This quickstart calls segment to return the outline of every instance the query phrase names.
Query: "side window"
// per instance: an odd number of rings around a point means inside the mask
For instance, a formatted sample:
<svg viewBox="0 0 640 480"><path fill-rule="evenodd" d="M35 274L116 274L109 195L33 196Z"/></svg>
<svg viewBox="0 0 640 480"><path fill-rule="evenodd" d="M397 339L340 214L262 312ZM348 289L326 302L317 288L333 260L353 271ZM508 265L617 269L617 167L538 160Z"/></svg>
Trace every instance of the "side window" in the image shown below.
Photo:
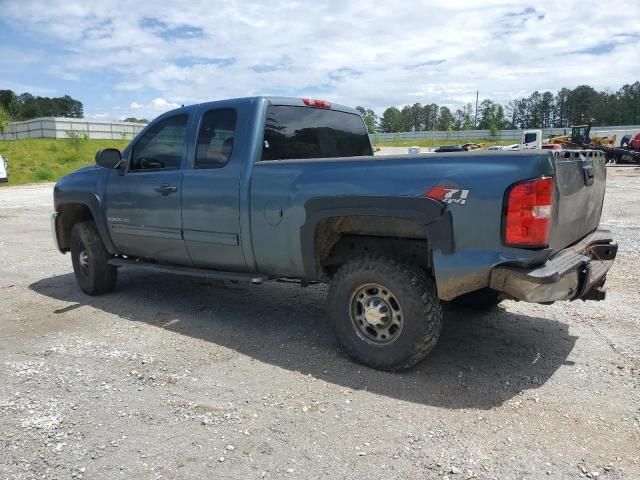
<svg viewBox="0 0 640 480"><path fill-rule="evenodd" d="M229 160L233 152L236 124L236 112L232 109L225 108L207 111L203 116L198 134L195 163L194 168L219 168L224 166Z"/></svg>
<svg viewBox="0 0 640 480"><path fill-rule="evenodd" d="M171 117L161 121L151 127L140 139L133 147L132 158L130 169L134 171L153 169L176 169L180 168L185 140L188 115L184 114Z"/></svg>

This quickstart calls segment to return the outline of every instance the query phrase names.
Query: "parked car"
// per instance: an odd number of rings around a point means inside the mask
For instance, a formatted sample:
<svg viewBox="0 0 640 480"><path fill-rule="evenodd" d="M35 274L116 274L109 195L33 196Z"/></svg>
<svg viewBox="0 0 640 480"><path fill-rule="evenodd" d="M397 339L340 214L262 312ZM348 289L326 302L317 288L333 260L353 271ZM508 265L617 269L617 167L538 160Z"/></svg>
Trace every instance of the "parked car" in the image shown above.
<svg viewBox="0 0 640 480"><path fill-rule="evenodd" d="M437 343L442 324L441 301L454 301L478 309L491 308L505 298L546 304L562 300L603 299L602 285L618 251L610 232L599 228L606 174L603 153L594 151L585 161L538 150L496 154L481 151L452 154L373 156L365 124L356 110L320 100L256 97L192 105L165 113L146 126L123 152L110 148L96 153L96 166L80 169L60 179L55 185L52 229L58 250L71 253L72 267L81 290L91 296L113 291L119 268L135 267L187 275L256 283L277 278L297 279L303 287L313 282L329 283L328 307L331 323L345 352L356 360L375 368L397 370L412 366L426 356Z"/></svg>
<svg viewBox="0 0 640 480"><path fill-rule="evenodd" d="M502 146L496 145L492 146L487 148L488 151L494 151L501 150L502 148Z"/></svg>
<svg viewBox="0 0 640 480"><path fill-rule="evenodd" d="M8 182L8 162L4 159L2 155L0 155L0 183L4 183Z"/></svg>
<svg viewBox="0 0 640 480"><path fill-rule="evenodd" d="M520 144L510 144L512 145L504 146L500 149L503 150L511 150L515 151L516 150L520 150L521 146Z"/></svg>
<svg viewBox="0 0 640 480"><path fill-rule="evenodd" d="M640 132L634 135L626 135L622 138L621 143L621 148L626 148L631 150L640 151Z"/></svg>
<svg viewBox="0 0 640 480"><path fill-rule="evenodd" d="M444 146L440 146L433 151L436 153L457 152L461 152L465 151L462 145L442 145Z"/></svg>

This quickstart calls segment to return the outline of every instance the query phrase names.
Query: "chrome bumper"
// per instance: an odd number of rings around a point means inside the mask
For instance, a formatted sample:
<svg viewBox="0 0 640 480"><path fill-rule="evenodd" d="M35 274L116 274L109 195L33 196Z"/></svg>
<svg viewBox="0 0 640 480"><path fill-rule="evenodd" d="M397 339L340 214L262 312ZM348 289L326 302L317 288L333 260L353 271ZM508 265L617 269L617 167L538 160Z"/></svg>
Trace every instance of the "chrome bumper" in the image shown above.
<svg viewBox="0 0 640 480"><path fill-rule="evenodd" d="M544 265L531 269L525 269L507 266L499 266L492 270L490 287L505 293L514 299L536 303L546 303L564 300L603 300L606 293L600 289L604 284L607 272L612 266L616 256L618 247L611 239L611 232L604 230L597 230L582 240L552 256Z"/></svg>

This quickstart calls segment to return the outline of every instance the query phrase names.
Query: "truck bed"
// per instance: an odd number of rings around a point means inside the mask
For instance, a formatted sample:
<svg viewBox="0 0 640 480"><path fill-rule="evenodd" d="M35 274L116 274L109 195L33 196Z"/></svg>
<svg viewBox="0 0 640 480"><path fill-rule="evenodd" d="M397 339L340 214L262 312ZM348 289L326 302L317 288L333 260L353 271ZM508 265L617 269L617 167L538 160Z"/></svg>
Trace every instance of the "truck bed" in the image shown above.
<svg viewBox="0 0 640 480"><path fill-rule="evenodd" d="M253 245L258 271L278 272L290 276L307 276L303 259L307 255L299 239L299 232L313 213L307 207L313 199L333 200L334 204L349 198L365 207L369 198L388 198L390 203L397 198L425 199L425 193L436 185L467 191L466 201L443 203L444 210L451 211L454 249L450 254L437 250L433 251L434 267L441 298L452 298L464 291L470 291L489 284L489 270L498 264L514 262L524 264L542 263L555 252L579 240L597 227L603 202L605 178L604 158L601 154L587 157L575 155L564 158L544 150L475 152L293 160L263 161L253 167L251 189L251 218ZM529 249L506 247L502 237L504 194L514 182L552 175L557 179L549 249ZM267 213L274 208L281 209L281 220L275 225L270 224ZM259 239L267 237L281 246L276 250ZM593 183L585 185L585 170L593 174Z"/></svg>

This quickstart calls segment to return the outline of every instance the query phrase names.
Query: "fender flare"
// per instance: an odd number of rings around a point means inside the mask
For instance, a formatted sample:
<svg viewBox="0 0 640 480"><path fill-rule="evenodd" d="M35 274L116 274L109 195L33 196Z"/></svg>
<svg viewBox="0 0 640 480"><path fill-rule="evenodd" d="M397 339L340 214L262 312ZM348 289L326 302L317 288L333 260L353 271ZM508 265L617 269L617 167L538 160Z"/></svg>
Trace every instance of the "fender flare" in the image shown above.
<svg viewBox="0 0 640 480"><path fill-rule="evenodd" d="M304 206L306 213L306 222L300 227L301 247L305 277L306 281L319 279L318 267L316 263L315 239L317 226L325 219L336 217L355 216L390 217L413 221L421 227L433 250L439 249L445 254L452 254L455 248L451 213L444 203L433 199L421 197L356 196L343 196L339 197L319 197L307 201Z"/></svg>
<svg viewBox="0 0 640 480"><path fill-rule="evenodd" d="M72 203L85 205L90 211L102 240L108 252L113 255L117 254L118 252L112 240L104 213L103 204L101 199L96 193L84 192L71 192L57 191L55 197L54 209L59 213L64 207L64 205Z"/></svg>

